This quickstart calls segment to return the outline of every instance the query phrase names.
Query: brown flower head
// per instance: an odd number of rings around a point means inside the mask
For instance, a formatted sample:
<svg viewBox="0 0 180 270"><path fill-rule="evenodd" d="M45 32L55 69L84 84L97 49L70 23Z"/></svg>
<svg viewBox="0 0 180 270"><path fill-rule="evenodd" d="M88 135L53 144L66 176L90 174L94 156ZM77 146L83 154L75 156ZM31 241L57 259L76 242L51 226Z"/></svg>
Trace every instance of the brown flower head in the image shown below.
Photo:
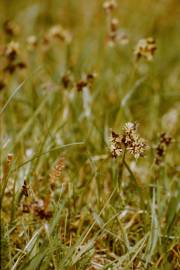
<svg viewBox="0 0 180 270"><path fill-rule="evenodd" d="M86 80L80 80L80 81L76 83L76 87L78 92L82 91L84 87L86 87L88 84Z"/></svg>
<svg viewBox="0 0 180 270"><path fill-rule="evenodd" d="M86 87L87 87L91 88L96 77L97 77L97 73L96 72L92 72L92 73L83 74L82 79L81 79L75 83L76 88L78 92L80 92Z"/></svg>
<svg viewBox="0 0 180 270"><path fill-rule="evenodd" d="M5 51L5 56L11 61L15 60L15 59L19 53L19 43L17 42L11 41L11 42L7 44Z"/></svg>
<svg viewBox="0 0 180 270"><path fill-rule="evenodd" d="M117 18L112 18L110 22L109 23L108 38L107 36L108 40L108 44L111 48L112 47L116 44L118 37L118 26L119 22Z"/></svg>
<svg viewBox="0 0 180 270"><path fill-rule="evenodd" d="M67 71L66 74L65 72L61 78L61 81L64 88L66 89L72 86L73 86L74 79L73 76L70 71Z"/></svg>
<svg viewBox="0 0 180 270"><path fill-rule="evenodd" d="M4 79L0 79L0 91L4 89L6 87L6 83Z"/></svg>
<svg viewBox="0 0 180 270"><path fill-rule="evenodd" d="M9 20L6 20L3 25L3 29L6 34L10 36L15 36L19 34L20 30L19 26L13 21Z"/></svg>
<svg viewBox="0 0 180 270"><path fill-rule="evenodd" d="M116 157L121 155L124 151L126 151L130 154L134 156L136 159L144 155L144 152L147 148L147 144L146 144L144 139L140 137L138 133L137 132L137 125L134 123L129 122L124 125L122 134L118 134L113 131L112 130L111 143L111 151L112 157Z"/></svg>
<svg viewBox="0 0 180 270"><path fill-rule="evenodd" d="M28 197L29 193L29 188L26 181L24 179L24 182L22 186L22 194L27 197Z"/></svg>
<svg viewBox="0 0 180 270"><path fill-rule="evenodd" d="M108 13L108 12L112 12L117 6L117 4L115 0L108 0L104 2L103 5L104 10Z"/></svg>
<svg viewBox="0 0 180 270"><path fill-rule="evenodd" d="M32 206L32 210L33 214L41 219L50 219L52 216L52 211L47 209L46 205L45 204L44 200L40 199L38 199L34 202L33 202Z"/></svg>
<svg viewBox="0 0 180 270"><path fill-rule="evenodd" d="M50 42L53 40L54 40L58 39L56 40L64 41L64 42L69 44L70 42L71 44L72 37L71 33L67 30L65 29L60 25L55 25L51 27L45 37L45 41Z"/></svg>
<svg viewBox="0 0 180 270"><path fill-rule="evenodd" d="M172 139L169 135L164 132L160 134L160 139L159 143L156 148L155 164L159 166L160 165L161 165L165 156L167 148L168 148L172 141Z"/></svg>
<svg viewBox="0 0 180 270"><path fill-rule="evenodd" d="M156 50L157 49L155 40L154 39L150 37L151 38L141 39L140 39L135 48L134 53L137 59L137 60L141 58L142 57L143 57L149 61L151 61L153 58L154 54Z"/></svg>

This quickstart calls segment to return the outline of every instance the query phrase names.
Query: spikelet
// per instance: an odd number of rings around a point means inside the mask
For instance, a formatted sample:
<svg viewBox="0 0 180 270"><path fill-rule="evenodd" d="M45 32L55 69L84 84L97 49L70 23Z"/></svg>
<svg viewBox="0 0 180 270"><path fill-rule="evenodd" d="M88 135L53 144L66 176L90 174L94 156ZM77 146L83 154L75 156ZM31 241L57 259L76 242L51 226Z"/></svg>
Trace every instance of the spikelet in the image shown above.
<svg viewBox="0 0 180 270"><path fill-rule="evenodd" d="M11 164L12 166L13 157L14 157L12 153L9 153L5 162L3 166L3 178L7 177L8 174L10 170Z"/></svg>
<svg viewBox="0 0 180 270"><path fill-rule="evenodd" d="M56 184L56 182L61 175L65 165L65 162L63 157L62 157L57 160L59 161L57 161L55 166L50 174L50 184L52 189L54 189Z"/></svg>

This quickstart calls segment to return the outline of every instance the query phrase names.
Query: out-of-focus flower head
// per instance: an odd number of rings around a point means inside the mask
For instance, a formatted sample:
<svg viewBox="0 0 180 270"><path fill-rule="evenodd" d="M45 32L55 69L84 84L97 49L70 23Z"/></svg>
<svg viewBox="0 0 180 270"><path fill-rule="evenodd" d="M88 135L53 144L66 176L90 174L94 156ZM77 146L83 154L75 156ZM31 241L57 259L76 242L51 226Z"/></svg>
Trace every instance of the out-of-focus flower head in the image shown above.
<svg viewBox="0 0 180 270"><path fill-rule="evenodd" d="M11 20L6 20L3 25L3 29L6 34L10 36L17 36L19 34L20 30L19 25L13 21Z"/></svg>
<svg viewBox="0 0 180 270"><path fill-rule="evenodd" d="M156 43L154 38L150 37L148 38L140 39L137 44L135 48L134 53L137 59L137 60L143 57L149 61L151 61L153 58L155 52L157 48Z"/></svg>
<svg viewBox="0 0 180 270"><path fill-rule="evenodd" d="M44 44L47 45L54 40L59 40L64 42L68 44L71 43L72 39L72 35L69 31L65 29L60 25L55 25L51 27L48 31L44 38Z"/></svg>
<svg viewBox="0 0 180 270"><path fill-rule="evenodd" d="M12 42L8 43L5 49L5 55L8 59L12 61L15 60L15 59L19 53L19 43L14 41L10 41Z"/></svg>
<svg viewBox="0 0 180 270"><path fill-rule="evenodd" d="M172 141L172 137L167 134L167 133L164 132L160 134L160 139L159 143L156 148L155 164L159 166L160 165L161 165L165 156L167 148L168 148Z"/></svg>
<svg viewBox="0 0 180 270"><path fill-rule="evenodd" d="M26 41L28 46L28 50L32 51L32 50L36 48L38 44L38 40L36 36L35 35L32 35L28 36L28 37Z"/></svg>
<svg viewBox="0 0 180 270"><path fill-rule="evenodd" d="M104 2L103 5L104 10L108 13L113 11L117 6L117 2L114 0L108 0Z"/></svg>

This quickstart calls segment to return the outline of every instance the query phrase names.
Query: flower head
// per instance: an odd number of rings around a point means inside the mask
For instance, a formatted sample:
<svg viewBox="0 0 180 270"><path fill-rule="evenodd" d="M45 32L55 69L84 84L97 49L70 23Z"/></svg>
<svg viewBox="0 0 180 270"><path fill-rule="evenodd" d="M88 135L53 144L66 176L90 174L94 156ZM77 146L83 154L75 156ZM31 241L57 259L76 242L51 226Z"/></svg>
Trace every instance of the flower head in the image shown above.
<svg viewBox="0 0 180 270"><path fill-rule="evenodd" d="M113 131L112 130L111 139L111 146L110 146L112 157L116 157L121 155L125 150L130 154L134 156L136 159L143 155L145 150L147 149L147 145L144 139L140 137L138 133L137 132L137 125L134 123L129 122L124 125L122 134L118 134Z"/></svg>
<svg viewBox="0 0 180 270"><path fill-rule="evenodd" d="M160 134L160 139L159 143L156 148L155 164L159 166L160 165L161 165L165 156L167 148L168 148L172 141L172 138L166 133L164 132Z"/></svg>
<svg viewBox="0 0 180 270"><path fill-rule="evenodd" d="M11 42L7 44L5 51L5 55L8 59L12 61L15 60L16 57L19 53L19 43L14 41L11 41Z"/></svg>
<svg viewBox="0 0 180 270"><path fill-rule="evenodd" d="M28 37L26 41L28 46L28 50L32 51L33 49L37 47L38 43L37 37L35 35L32 35L28 36Z"/></svg>
<svg viewBox="0 0 180 270"><path fill-rule="evenodd" d="M20 30L19 25L17 25L14 21L10 20L6 20L3 25L3 29L5 33L9 36L15 36L19 34Z"/></svg>
<svg viewBox="0 0 180 270"><path fill-rule="evenodd" d="M45 43L49 44L51 41L55 40L59 40L64 42L68 44L71 43L72 39L72 36L70 32L62 27L61 25L55 25L51 27L47 33L44 38L44 43L47 44Z"/></svg>
<svg viewBox="0 0 180 270"><path fill-rule="evenodd" d="M142 57L146 58L149 62L150 61L153 59L154 54L156 50L157 49L155 40L154 39L150 37L151 38L141 39L140 39L135 48L134 53L137 59L140 59Z"/></svg>
<svg viewBox="0 0 180 270"><path fill-rule="evenodd" d="M117 4L115 0L108 0L103 3L103 7L106 12L112 12L117 6Z"/></svg>

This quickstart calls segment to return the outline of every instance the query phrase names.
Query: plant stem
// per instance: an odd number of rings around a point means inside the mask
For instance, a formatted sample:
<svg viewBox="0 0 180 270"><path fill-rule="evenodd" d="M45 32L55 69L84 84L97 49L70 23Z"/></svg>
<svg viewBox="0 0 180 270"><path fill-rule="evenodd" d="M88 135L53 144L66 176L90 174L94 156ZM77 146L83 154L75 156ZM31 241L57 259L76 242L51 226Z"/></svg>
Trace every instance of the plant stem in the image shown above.
<svg viewBox="0 0 180 270"><path fill-rule="evenodd" d="M142 191L142 190L138 184L135 176L134 175L134 174L130 168L128 164L125 160L125 158L123 161L126 168L130 174L131 177L136 184L136 187L140 195L141 207L143 209L145 209L145 205L143 196Z"/></svg>

